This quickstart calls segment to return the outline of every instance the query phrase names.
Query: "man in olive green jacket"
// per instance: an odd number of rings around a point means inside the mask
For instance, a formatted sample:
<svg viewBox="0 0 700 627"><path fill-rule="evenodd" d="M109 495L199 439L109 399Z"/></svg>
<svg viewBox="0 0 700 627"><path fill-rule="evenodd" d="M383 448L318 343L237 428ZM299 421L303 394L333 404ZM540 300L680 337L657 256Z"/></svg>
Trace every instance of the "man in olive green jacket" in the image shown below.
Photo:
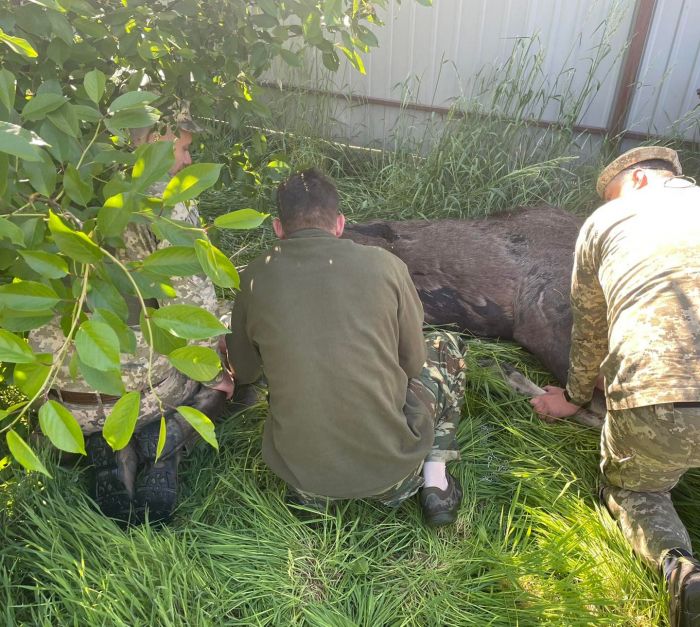
<svg viewBox="0 0 700 627"><path fill-rule="evenodd" d="M388 252L341 239L345 217L338 212L338 196L334 184L314 169L292 176L278 191L279 216L273 224L280 241L268 252L255 259L241 275L241 288L232 313L231 335L227 339L229 358L239 384L253 383L264 373L269 387L270 409L263 435L263 458L272 470L287 483L295 501L321 507L330 499L370 498L395 507L425 485L420 498L427 523L437 525L454 522L461 499L460 485L446 472L445 463L460 456L454 439L464 393L464 372L461 352L454 335L434 332L426 340L422 333L423 309L404 263Z"/></svg>

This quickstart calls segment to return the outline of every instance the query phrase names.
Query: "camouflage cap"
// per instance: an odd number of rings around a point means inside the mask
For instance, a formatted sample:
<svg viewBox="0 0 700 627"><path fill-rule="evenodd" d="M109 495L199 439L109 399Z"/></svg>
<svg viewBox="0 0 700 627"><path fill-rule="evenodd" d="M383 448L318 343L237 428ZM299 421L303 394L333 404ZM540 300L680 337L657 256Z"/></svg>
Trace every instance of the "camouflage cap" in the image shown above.
<svg viewBox="0 0 700 627"><path fill-rule="evenodd" d="M183 100L179 100L177 104L173 109L173 113L172 118L173 122L177 128L192 133L197 133L202 132L205 130L195 122L192 117L190 111L190 102Z"/></svg>
<svg viewBox="0 0 700 627"><path fill-rule="evenodd" d="M597 182L596 189L600 197L604 199L605 189L612 180L622 171L639 163L650 160L662 160L668 162L671 167L670 170L677 175L682 174L682 168L676 151L667 147L657 146L646 146L632 149L624 153L607 166L600 175Z"/></svg>

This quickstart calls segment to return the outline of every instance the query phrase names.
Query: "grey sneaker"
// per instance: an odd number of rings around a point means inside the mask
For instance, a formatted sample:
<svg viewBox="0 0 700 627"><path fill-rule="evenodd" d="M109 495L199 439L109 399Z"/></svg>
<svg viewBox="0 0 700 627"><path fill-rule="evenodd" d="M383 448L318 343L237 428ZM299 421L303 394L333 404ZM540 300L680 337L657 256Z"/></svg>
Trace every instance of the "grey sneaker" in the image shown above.
<svg viewBox="0 0 700 627"><path fill-rule="evenodd" d="M700 562L695 559L674 551L670 551L666 558L672 560L670 575L668 582L670 601L670 627L700 627Z"/></svg>
<svg viewBox="0 0 700 627"><path fill-rule="evenodd" d="M420 494L420 502L425 522L430 526L438 527L451 524L456 521L463 494L459 482L447 472L448 487L444 490L434 487L423 488Z"/></svg>

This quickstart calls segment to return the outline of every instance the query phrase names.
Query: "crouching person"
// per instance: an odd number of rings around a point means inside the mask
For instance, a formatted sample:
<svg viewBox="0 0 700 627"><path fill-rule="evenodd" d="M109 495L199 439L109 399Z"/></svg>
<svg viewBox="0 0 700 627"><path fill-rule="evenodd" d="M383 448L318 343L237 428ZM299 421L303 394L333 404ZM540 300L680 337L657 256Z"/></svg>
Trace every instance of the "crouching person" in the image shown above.
<svg viewBox="0 0 700 627"><path fill-rule="evenodd" d="M228 354L237 385L255 382L264 372L269 388L270 408L263 435L263 458L271 469L288 484L289 501L321 509L330 500L363 498L395 507L422 489L420 500L426 522L434 526L455 522L463 493L457 481L446 472L446 462L460 458L454 434L460 419L465 376L460 346L454 334L437 332L422 336L423 309L404 262L383 250L340 239L345 219L338 209L338 194L332 182L315 170L307 170L292 177L278 188L278 215L273 224L279 243L251 263L243 273L231 320L232 333L227 338Z"/></svg>
<svg viewBox="0 0 700 627"><path fill-rule="evenodd" d="M97 393L80 377L72 377L67 365L62 368L49 395L65 405L77 420L86 436L86 451L92 474L92 496L105 515L121 521L140 522L147 518L152 522L168 522L177 501L177 469L184 450L198 438L193 428L175 412L175 406L186 405L195 407L212 419L220 417L226 399L233 393L233 383L224 370L213 381L203 384L189 379L173 367L165 356L155 354L150 375L155 388L148 387L149 348L139 327L140 305L136 298L126 296L125 300L129 311L127 322L136 335L136 352L122 361L122 378L127 390L141 392L140 412L133 438L126 447L115 453L101 434L104 423L119 397ZM163 135L144 129L131 133L136 145L148 141L173 141L175 159L170 176L191 163L189 148L196 126L185 109L177 115L177 131L169 130ZM146 304L153 307L176 303L196 305L217 314L218 303L212 282L200 276L174 278L171 283L179 296L159 302L149 299ZM116 250L115 255L124 263L142 259L169 243L158 240L147 225L131 222L123 233L124 247ZM32 332L29 339L35 351L41 353L55 353L65 340L59 321ZM171 218L200 226L196 205L180 203L173 208ZM165 447L159 459L155 461L160 429L161 408L165 409L166 433ZM153 195L161 195L166 183L157 183L148 191ZM210 346L216 350L219 341L213 339Z"/></svg>

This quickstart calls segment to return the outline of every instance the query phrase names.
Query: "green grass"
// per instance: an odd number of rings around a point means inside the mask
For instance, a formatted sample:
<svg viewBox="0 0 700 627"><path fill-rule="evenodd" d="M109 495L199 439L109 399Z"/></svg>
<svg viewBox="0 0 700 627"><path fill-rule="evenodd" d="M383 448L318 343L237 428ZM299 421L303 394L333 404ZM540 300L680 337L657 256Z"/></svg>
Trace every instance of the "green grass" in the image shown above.
<svg viewBox="0 0 700 627"><path fill-rule="evenodd" d="M597 434L571 425L545 425L532 416L527 401L513 395L491 372L477 365L487 355L519 364L541 381L543 377L516 346L474 341L468 352L469 385L459 438L463 459L452 467L467 490L458 521L453 527L435 531L423 526L415 500L392 512L367 502L343 503L336 511L300 519L283 504L284 486L262 464L259 448L264 406L230 418L220 426L221 453L200 445L183 465L182 497L173 526L159 531L146 526L123 531L97 512L84 494L82 475L73 469L52 466L55 480L46 481L5 469L0 557L0 617L6 624L173 625L513 625L660 624L666 602L658 577L633 558L618 530L596 503ZM698 506L691 503L686 482L682 510L688 520L700 520Z"/></svg>

